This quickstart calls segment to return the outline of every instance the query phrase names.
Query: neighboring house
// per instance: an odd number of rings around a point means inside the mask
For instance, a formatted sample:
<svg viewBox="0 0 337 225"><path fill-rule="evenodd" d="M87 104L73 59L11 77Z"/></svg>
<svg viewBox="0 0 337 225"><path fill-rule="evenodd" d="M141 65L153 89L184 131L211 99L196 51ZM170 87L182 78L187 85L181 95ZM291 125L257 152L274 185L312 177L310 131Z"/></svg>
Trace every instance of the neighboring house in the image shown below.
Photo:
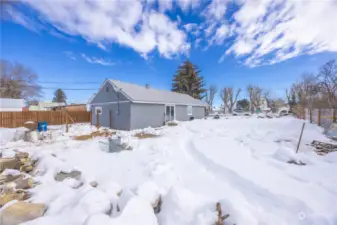
<svg viewBox="0 0 337 225"><path fill-rule="evenodd" d="M87 105L85 104L69 104L71 105L60 106L56 106L51 108L51 110L56 111L63 111L61 110L70 111L88 111L87 109Z"/></svg>
<svg viewBox="0 0 337 225"><path fill-rule="evenodd" d="M63 106L65 106L65 103L53 102L39 102L38 105L33 105L29 106L29 111L50 111L54 109L52 108Z"/></svg>
<svg viewBox="0 0 337 225"><path fill-rule="evenodd" d="M92 123L97 125L97 118L99 121L99 125L116 129L129 130L150 127L158 127L164 125L166 122L175 120L182 121L204 118L207 104L188 95L168 91L152 89L148 86L145 87L129 83L113 80L106 80L101 87L99 91L92 99L89 103L91 105L92 117Z"/></svg>
<svg viewBox="0 0 337 225"><path fill-rule="evenodd" d="M4 98L0 98L0 111L5 112L23 111L24 106L24 99L18 99Z"/></svg>
<svg viewBox="0 0 337 225"><path fill-rule="evenodd" d="M271 112L271 108L269 107L268 106L267 100L264 98L263 99L262 97L260 106L259 108L260 112L266 113Z"/></svg>

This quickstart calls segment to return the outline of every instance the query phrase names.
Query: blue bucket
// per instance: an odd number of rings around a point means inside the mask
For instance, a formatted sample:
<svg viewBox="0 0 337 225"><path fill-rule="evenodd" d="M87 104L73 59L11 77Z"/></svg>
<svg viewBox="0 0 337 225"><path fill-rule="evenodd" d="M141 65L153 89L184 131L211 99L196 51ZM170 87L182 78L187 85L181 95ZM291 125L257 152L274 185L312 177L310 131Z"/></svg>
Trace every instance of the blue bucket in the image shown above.
<svg viewBox="0 0 337 225"><path fill-rule="evenodd" d="M47 127L48 123L46 122L38 122L38 130L39 132L46 131L47 131Z"/></svg>

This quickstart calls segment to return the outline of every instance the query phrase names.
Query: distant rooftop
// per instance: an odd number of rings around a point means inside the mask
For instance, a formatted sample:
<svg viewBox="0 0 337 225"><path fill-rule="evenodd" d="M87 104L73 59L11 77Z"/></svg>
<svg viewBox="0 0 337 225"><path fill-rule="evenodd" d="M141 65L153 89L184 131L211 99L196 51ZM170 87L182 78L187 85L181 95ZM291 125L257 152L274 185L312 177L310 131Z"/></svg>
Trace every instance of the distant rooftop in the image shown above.
<svg viewBox="0 0 337 225"><path fill-rule="evenodd" d="M24 99L20 99L4 98L0 98L0 108L23 108L24 106Z"/></svg>

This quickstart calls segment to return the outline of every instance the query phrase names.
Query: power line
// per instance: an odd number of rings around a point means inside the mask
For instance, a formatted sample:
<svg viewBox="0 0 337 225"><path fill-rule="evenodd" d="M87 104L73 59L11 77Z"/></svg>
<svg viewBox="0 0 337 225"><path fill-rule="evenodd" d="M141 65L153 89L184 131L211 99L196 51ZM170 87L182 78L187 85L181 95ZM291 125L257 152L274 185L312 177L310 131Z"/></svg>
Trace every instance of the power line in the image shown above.
<svg viewBox="0 0 337 225"><path fill-rule="evenodd" d="M95 91L93 90L97 91L99 89L95 88L68 88L52 87L39 87L40 89L55 90L59 89L66 90L71 90L86 91ZM23 85L26 87L31 87L36 88L36 86L30 85ZM5 89L4 87L0 87L0 91L2 90L6 90Z"/></svg>
<svg viewBox="0 0 337 225"><path fill-rule="evenodd" d="M78 81L74 82L66 82L50 81L37 81L37 83L52 84L100 84L103 82L76 82Z"/></svg>
<svg viewBox="0 0 337 225"><path fill-rule="evenodd" d="M63 88L49 87L41 87L41 89L46 89L55 90L59 89L66 90L84 90L82 91L89 90L99 90L96 88L97 89L91 88Z"/></svg>

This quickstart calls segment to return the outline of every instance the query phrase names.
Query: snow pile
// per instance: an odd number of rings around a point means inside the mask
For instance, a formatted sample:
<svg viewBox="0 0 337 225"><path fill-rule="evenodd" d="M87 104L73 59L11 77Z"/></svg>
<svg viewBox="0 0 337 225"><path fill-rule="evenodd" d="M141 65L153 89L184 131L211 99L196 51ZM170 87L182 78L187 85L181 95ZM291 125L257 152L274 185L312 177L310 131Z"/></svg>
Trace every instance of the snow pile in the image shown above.
<svg viewBox="0 0 337 225"><path fill-rule="evenodd" d="M132 136L136 136L135 135L140 133L147 134L151 134L156 136L160 136L162 133L160 129L156 129L151 127L148 127L148 128L132 130L133 131L121 131L117 132L117 136L124 138Z"/></svg>
<svg viewBox="0 0 337 225"><path fill-rule="evenodd" d="M25 225L94 225L98 224L117 225L141 224L152 225L200 225L213 224L217 219L216 203L220 202L223 214L230 214L224 224L247 224L256 225L265 224L282 225L286 224L297 225L311 224L328 225L335 225L337 221L337 210L335 206L337 201L337 153L330 153L325 156L318 156L309 145L314 140L330 142L322 133L323 129L311 124L306 125L299 151L295 153L303 121L287 117L270 119L231 117L227 119L211 120L197 120L186 122L180 122L179 126L165 127L161 129L150 128L127 132L118 132L117 136L128 139L132 142L133 150L116 153L108 153L100 150L100 140L94 139L83 141L71 140L71 135L88 133L96 129L86 124L72 127L67 135L62 134L61 129L51 129L52 139L51 143L42 143L22 146L23 142L8 142L4 144L6 151L1 152L10 155L14 149L29 152L32 157L38 159L37 174L34 178L40 184L33 188L30 201L47 204L48 209L44 217L25 223ZM70 172L74 170L81 171L81 176L78 180L71 178L59 182L53 177L61 171ZM161 136L158 138L139 139L133 136L140 132L147 132ZM154 204L158 203L158 199L162 200L158 215L154 211ZM300 161L306 164L301 166L287 163L291 160ZM90 185L94 180L98 185L94 187Z"/></svg>
<svg viewBox="0 0 337 225"><path fill-rule="evenodd" d="M3 145L8 142L14 141L23 140L25 136L25 132L29 129L22 127L14 129L10 128L0 128L0 144Z"/></svg>

